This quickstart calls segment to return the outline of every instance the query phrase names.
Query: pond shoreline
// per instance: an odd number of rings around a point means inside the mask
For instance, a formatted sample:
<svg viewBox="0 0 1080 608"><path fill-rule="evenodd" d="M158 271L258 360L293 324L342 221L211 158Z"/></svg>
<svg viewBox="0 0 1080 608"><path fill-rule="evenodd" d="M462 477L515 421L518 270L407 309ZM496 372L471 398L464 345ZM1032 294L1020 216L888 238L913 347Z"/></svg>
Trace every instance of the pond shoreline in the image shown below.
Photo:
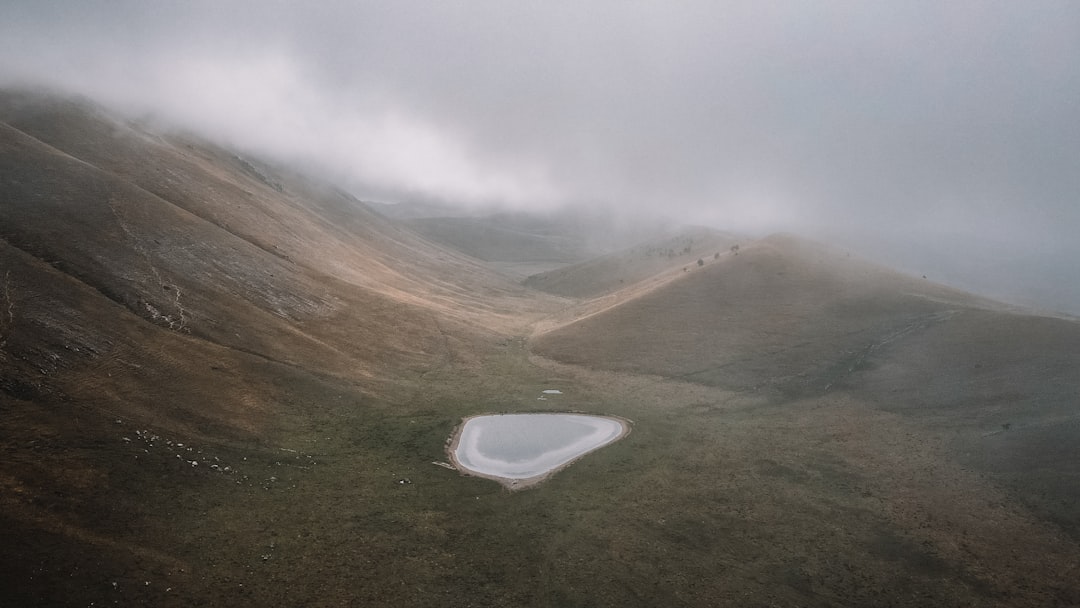
<svg viewBox="0 0 1080 608"><path fill-rule="evenodd" d="M587 455L593 452L623 439L631 433L633 421L619 416L596 414L574 411L551 412L490 413L467 416L456 426L447 442L446 451L451 463L460 474L494 480L510 491L520 490L534 487ZM511 478L473 470L461 463L457 456L462 434L469 421L480 418L495 416L528 415L542 415L544 414L582 416L601 418L617 422L620 426L620 431L616 437L604 443L597 445L542 473L526 478Z"/></svg>

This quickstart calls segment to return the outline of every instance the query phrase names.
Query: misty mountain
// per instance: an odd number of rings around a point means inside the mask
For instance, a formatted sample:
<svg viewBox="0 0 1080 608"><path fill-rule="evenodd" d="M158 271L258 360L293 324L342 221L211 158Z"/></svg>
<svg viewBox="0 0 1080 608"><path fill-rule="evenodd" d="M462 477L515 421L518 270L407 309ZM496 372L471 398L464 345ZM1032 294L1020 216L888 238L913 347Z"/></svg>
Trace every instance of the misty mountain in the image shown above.
<svg viewBox="0 0 1080 608"><path fill-rule="evenodd" d="M1075 564L1080 564L1080 425L1075 411L1080 365L1080 325L1072 319L1041 315L862 259L858 252L789 234L756 237L704 228L603 223L603 215L492 213L456 217L368 204L322 177L158 123L122 117L87 100L19 90L0 93L0 541L0 596L14 605L547 605L1043 606L1080 604ZM608 414L631 422L632 433L529 489L515 492L446 463L448 439L466 416L538 410Z"/></svg>

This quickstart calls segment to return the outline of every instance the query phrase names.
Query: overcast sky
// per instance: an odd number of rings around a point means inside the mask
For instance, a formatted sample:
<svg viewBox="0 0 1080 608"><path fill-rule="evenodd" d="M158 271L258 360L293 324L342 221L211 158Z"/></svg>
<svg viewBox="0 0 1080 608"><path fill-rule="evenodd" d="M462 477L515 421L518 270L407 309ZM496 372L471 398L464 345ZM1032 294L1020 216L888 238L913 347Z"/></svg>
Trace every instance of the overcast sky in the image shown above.
<svg viewBox="0 0 1080 608"><path fill-rule="evenodd" d="M863 234L866 238L977 239L986 246L1033 248L1053 256L1080 254L1074 234L1080 226L1080 2L1072 0L696 2L567 1L341 2L204 1L7 1L0 4L0 82L43 81L137 111L151 111L235 144L318 165L369 197L419 196L472 205L496 203L520 209L563 205L612 205L625 210L655 210L723 227L760 231L781 229Z"/></svg>

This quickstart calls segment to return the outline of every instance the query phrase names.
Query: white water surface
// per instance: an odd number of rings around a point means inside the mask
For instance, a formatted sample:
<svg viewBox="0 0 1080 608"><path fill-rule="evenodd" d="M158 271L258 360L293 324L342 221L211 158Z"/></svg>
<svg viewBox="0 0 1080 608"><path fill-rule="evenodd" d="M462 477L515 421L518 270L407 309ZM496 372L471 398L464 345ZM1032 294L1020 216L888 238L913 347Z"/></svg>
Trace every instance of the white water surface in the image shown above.
<svg viewBox="0 0 1080 608"><path fill-rule="evenodd" d="M499 480L511 486L527 481L538 480L587 453L616 441L628 431L628 425L620 419L578 414L554 413L512 414L480 416L468 419L460 429L451 451L451 456L459 467L467 472Z"/></svg>

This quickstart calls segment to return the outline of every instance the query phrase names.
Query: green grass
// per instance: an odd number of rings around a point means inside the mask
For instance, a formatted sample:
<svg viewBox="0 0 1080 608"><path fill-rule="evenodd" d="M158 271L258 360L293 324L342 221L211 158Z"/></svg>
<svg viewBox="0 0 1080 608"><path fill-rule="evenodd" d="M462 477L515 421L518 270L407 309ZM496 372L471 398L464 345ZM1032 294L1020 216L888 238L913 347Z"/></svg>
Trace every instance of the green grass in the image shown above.
<svg viewBox="0 0 1080 608"><path fill-rule="evenodd" d="M379 402L331 380L293 377L295 409L270 440L250 446L202 446L236 467L232 476L177 465L174 459L148 455L121 494L130 495L142 517L131 538L148 550L176 558L174 566L152 560L118 560L123 570L102 569L78 591L86 601L188 605L417 605L530 606L918 604L926 600L943 606L1000 592L978 569L945 554L935 536L911 531L882 504L897 499L887 481L896 471L871 471L852 458L864 440L828 443L834 427L824 421L843 415L827 403L773 405L723 391L658 380L613 383L611 376L532 364L521 349L492 354L482 378L455 377L452 369L402 384L397 395ZM463 416L489 411L526 411L545 408L617 414L634 420L633 432L623 440L591 454L533 489L511 493L493 481L463 476L430 463L445 459L444 442ZM554 386L566 391L556 401L536 402L540 390ZM869 437L895 437L888 428L868 428ZM120 582L116 590L100 581L113 578Z"/></svg>

